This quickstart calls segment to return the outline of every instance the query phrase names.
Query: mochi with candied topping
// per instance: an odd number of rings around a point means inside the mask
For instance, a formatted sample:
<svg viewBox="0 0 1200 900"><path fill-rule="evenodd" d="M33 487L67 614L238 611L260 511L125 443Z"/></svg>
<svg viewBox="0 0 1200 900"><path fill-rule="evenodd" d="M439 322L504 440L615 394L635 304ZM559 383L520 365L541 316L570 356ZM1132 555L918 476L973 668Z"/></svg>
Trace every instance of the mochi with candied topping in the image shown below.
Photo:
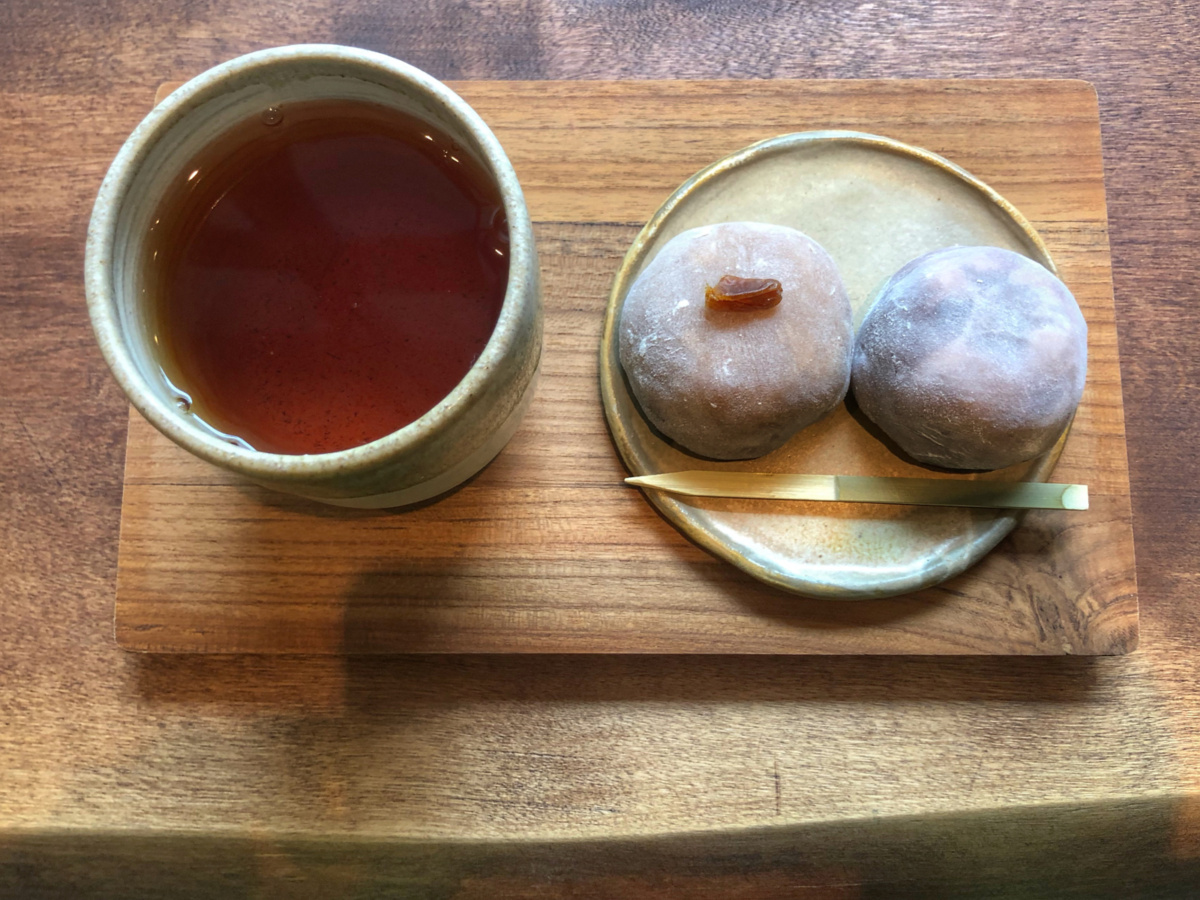
<svg viewBox="0 0 1200 900"><path fill-rule="evenodd" d="M1070 422L1083 393L1087 356L1087 325L1076 301L1065 285L1043 266L1015 252L993 247L955 247L929 253L906 264L884 285L858 331L851 389L860 408L909 455L920 462L956 469L997 469L1036 457L1050 449Z"/></svg>
<svg viewBox="0 0 1200 900"><path fill-rule="evenodd" d="M622 308L618 336L620 360L633 393L648 420L666 436L693 454L716 459L742 459L765 455L839 405L848 388L853 348L852 316L847 294L835 264L822 247L799 231L783 226L744 222L734 222L696 228L677 235L662 248L630 287ZM755 295L754 303L738 300Z"/></svg>

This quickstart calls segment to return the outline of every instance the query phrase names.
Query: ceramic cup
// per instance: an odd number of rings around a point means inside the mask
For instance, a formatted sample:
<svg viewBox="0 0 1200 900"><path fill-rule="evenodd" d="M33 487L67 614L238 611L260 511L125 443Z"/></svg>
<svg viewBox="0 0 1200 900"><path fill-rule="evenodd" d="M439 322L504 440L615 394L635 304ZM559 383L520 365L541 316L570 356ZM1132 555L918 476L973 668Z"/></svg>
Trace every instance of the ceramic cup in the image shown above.
<svg viewBox="0 0 1200 900"><path fill-rule="evenodd" d="M333 45L298 45L251 53L213 68L174 92L137 127L116 156L96 198L87 239L85 278L89 312L102 353L130 401L160 431L188 452L269 488L333 504L370 508L395 507L427 500L453 488L483 468L510 439L532 397L541 352L542 320L539 272L530 218L514 170L495 137L477 114L449 88L418 69L382 54ZM154 212L165 191L189 160L229 127L272 106L317 99L352 99L396 108L435 125L471 151L493 178L503 199L510 236L510 275L498 322L480 357L450 394L415 422L368 444L343 451L308 455L288 455L252 451L230 443L181 410L153 352L140 262Z"/></svg>

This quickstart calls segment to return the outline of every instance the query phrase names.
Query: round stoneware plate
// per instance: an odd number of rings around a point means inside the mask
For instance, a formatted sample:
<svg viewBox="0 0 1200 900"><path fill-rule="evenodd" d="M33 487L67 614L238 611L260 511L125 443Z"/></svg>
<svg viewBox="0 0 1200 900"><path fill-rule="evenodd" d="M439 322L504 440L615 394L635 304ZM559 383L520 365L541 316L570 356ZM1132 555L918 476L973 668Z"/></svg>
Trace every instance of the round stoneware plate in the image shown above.
<svg viewBox="0 0 1200 900"><path fill-rule="evenodd" d="M616 330L626 292L643 268L674 235L699 225L745 220L788 225L821 242L838 264L853 304L857 328L877 287L906 262L926 252L953 245L992 245L1019 252L1055 270L1042 240L1019 212L978 179L939 156L886 138L851 132L811 132L780 136L749 146L694 175L667 200L636 238L618 271L608 302L601 346L601 391L609 427L626 466L633 475L700 469L741 471L1045 481L1067 435L1045 456L998 472L964 474L931 470L904 460L862 425L844 404L770 455L747 461L717 463L679 450L648 424L631 395L618 360ZM773 586L817 598L860 599L898 595L934 585L965 570L992 549L1018 522L1017 512L847 503L687 498L649 490L646 497L683 533L704 548Z"/></svg>

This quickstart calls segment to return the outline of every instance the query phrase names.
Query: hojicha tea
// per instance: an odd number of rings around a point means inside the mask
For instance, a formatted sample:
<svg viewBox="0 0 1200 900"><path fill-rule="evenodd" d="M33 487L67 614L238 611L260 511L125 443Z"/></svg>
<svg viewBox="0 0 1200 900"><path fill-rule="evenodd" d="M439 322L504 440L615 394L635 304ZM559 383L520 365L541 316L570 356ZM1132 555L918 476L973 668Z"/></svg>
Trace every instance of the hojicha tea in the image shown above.
<svg viewBox="0 0 1200 900"><path fill-rule="evenodd" d="M338 451L373 441L419 418L453 390L481 353L496 325L508 281L508 233L501 197L483 167L460 145L428 124L392 109L360 101L307 101L269 109L233 128L191 162L160 204L145 255L145 285L153 295L151 328L164 375L177 392L179 405L231 441L262 451L295 454Z"/></svg>

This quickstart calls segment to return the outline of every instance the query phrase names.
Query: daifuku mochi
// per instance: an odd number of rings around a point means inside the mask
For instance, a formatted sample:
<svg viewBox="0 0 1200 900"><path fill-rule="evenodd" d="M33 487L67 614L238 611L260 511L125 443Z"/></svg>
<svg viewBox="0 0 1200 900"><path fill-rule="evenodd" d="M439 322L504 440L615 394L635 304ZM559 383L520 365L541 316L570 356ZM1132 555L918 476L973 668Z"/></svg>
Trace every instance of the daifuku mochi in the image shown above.
<svg viewBox="0 0 1200 900"><path fill-rule="evenodd" d="M691 229L672 238L641 272L625 297L619 325L619 356L633 393L649 421L670 439L695 454L720 460L759 457L781 446L799 430L821 418L841 402L848 388L854 342L851 307L835 262L820 245L794 228L749 222L732 222ZM740 288L746 292L722 304L723 292Z"/></svg>
<svg viewBox="0 0 1200 900"><path fill-rule="evenodd" d="M858 331L854 360L852 390L860 409L916 461L961 469L996 469L1035 457L1050 449L1069 423L1084 391L1087 355L1087 327L1079 306L1066 286L1043 266L1017 253L993 247L957 247L931 252L906 264L885 284Z"/></svg>

